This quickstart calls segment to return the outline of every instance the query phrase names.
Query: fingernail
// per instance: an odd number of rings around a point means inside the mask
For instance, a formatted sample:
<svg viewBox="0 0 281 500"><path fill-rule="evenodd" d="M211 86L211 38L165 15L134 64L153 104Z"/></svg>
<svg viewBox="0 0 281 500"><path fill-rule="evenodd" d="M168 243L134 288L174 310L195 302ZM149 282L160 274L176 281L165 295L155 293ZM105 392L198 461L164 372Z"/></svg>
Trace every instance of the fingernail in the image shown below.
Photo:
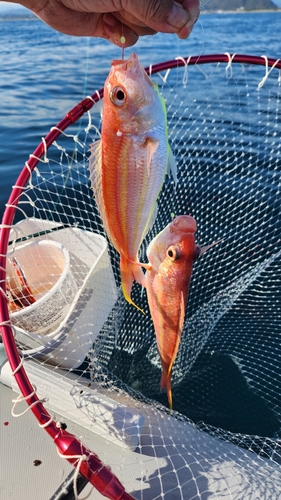
<svg viewBox="0 0 281 500"><path fill-rule="evenodd" d="M193 23L187 23L177 34L178 38L182 39L186 39L190 34L193 28Z"/></svg>
<svg viewBox="0 0 281 500"><path fill-rule="evenodd" d="M105 13L103 17L103 21L109 26L111 27L115 27L118 21L117 18L110 13Z"/></svg>
<svg viewBox="0 0 281 500"><path fill-rule="evenodd" d="M189 19L189 16L187 12L180 4L174 3L172 10L168 18L168 23L173 27L179 29L179 28L183 28L187 23Z"/></svg>
<svg viewBox="0 0 281 500"><path fill-rule="evenodd" d="M196 8L194 8L189 10L189 18L186 24L181 28L177 34L178 37L182 39L186 38L190 35L195 24L198 20L200 13L200 9Z"/></svg>

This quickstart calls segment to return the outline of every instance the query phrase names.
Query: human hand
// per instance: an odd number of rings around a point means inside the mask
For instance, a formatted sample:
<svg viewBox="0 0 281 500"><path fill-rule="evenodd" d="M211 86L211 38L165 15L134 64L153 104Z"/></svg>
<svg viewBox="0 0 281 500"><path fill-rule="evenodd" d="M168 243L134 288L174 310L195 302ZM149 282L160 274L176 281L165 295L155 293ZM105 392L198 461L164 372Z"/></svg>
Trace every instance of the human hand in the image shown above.
<svg viewBox="0 0 281 500"><path fill-rule="evenodd" d="M134 45L140 36L154 34L158 32L169 33L176 33L179 38L188 38L200 12L200 0L71 0L20 0L16 2L30 9L44 22L56 30L66 34L78 36L89 36L105 38L118 46L122 46L121 35L125 37L125 47Z"/></svg>

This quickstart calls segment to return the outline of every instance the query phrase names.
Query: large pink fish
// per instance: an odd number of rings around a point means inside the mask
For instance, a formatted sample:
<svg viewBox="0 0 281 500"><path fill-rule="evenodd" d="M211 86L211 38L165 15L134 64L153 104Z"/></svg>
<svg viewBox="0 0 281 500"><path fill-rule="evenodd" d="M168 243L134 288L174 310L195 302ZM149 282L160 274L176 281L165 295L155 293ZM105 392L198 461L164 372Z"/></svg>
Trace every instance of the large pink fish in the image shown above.
<svg viewBox="0 0 281 500"><path fill-rule="evenodd" d="M203 253L216 243L201 249L195 242L196 222L194 218L188 215L179 215L170 224L151 241L147 250L149 264L143 265L147 270L145 277L145 285L147 290L148 302L154 325L159 353L161 358L162 372L160 388L166 388L169 405L172 409L172 394L171 385L172 369L178 350L183 327L193 263Z"/></svg>
<svg viewBox="0 0 281 500"><path fill-rule="evenodd" d="M97 204L107 235L120 255L121 284L125 298L132 303L131 290L134 279L143 285L144 277L142 270L138 265L138 250L144 238L154 221L156 208L156 200L161 189L169 163L175 176L175 164L168 143L166 111L165 103L156 86L147 75L136 54L132 54L127 60L114 60L104 87L104 103L103 107L101 139L91 146L91 155L89 161L90 177Z"/></svg>

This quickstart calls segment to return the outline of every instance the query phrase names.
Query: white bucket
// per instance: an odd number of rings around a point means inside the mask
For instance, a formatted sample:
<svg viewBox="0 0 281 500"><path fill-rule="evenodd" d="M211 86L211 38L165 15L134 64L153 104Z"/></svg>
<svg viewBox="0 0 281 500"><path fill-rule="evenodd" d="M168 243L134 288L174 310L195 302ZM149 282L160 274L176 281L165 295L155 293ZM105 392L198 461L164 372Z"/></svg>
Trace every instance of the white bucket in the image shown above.
<svg viewBox="0 0 281 500"><path fill-rule="evenodd" d="M15 258L25 276L26 282L32 293L36 301L32 304L15 311L13 305L13 301L11 297L10 316L12 324L18 327L34 334L45 334L54 329L62 322L71 306L73 300L77 292L77 287L73 276L70 269L70 260L68 251L65 246L58 242L51 240L46 240L42 239L16 247L15 249L9 252L7 262L7 282L9 286L11 296L16 296L21 294L22 287L11 259Z"/></svg>
<svg viewBox="0 0 281 500"><path fill-rule="evenodd" d="M27 283L32 288L32 283L36 284L36 277L28 274L29 269L24 267L25 255L29 255L28 266L36 259L30 256L31 243L23 245L17 241L29 235L34 235L33 244L41 245L43 241L52 246L52 251L47 253L48 257L55 254L55 248L64 249L63 254L65 272L48 292L54 292L59 289L68 297L68 304L55 324L54 319L55 312L58 306L58 301L55 293L55 300L40 308L40 320L38 325L39 315L35 308L36 314L30 317L29 312L35 305L29 306L15 313L10 308L10 317L13 324L15 337L23 356L42 358L49 364L55 365L65 369L73 369L80 366L88 354L109 316L118 297L118 293L108 251L106 239L101 235L75 227L57 227L56 223L34 218L29 218L21 221L14 226L10 235L11 242L8 254L10 263L7 267L10 274L14 272L11 260L15 256L26 277ZM43 313L46 321L50 326L41 330ZM47 241L46 234L39 233L50 233ZM38 272L42 274L39 263Z"/></svg>

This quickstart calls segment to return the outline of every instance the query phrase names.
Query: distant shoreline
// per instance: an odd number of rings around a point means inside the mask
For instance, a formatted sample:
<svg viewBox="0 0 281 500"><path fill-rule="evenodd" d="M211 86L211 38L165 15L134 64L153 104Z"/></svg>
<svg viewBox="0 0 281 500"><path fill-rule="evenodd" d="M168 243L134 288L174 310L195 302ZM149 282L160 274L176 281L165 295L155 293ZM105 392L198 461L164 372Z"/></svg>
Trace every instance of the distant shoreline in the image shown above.
<svg viewBox="0 0 281 500"><path fill-rule="evenodd" d="M266 9L244 10L226 10L218 9L210 10L212 9L201 10L201 11L200 15L205 14L257 14L271 12L281 12L281 7L276 7L276 9ZM38 17L31 13L29 14L14 14L9 13L2 15L0 13L0 19L3 20L3 19L9 21L15 20L15 21L23 19L29 20L30 19L38 19Z"/></svg>
<svg viewBox="0 0 281 500"><path fill-rule="evenodd" d="M24 15L26 16L1 16L0 14L0 21L17 21L21 20L23 21L36 20L40 20L37 16L33 15L28 16Z"/></svg>
<svg viewBox="0 0 281 500"><path fill-rule="evenodd" d="M201 15L217 14L245 14L252 13L250 14L269 13L279 13L281 12L281 8L275 8L277 9L249 10L203 10L201 11ZM0 13L0 21L19 21L40 20L38 17L32 14L28 15L10 15L12 14L2 15Z"/></svg>
<svg viewBox="0 0 281 500"><path fill-rule="evenodd" d="M211 14L215 14L213 13L220 14L243 14L252 13L250 14L259 13L272 13L281 12L281 8L277 8L275 9L271 9L251 10L219 10L202 10L200 15Z"/></svg>

